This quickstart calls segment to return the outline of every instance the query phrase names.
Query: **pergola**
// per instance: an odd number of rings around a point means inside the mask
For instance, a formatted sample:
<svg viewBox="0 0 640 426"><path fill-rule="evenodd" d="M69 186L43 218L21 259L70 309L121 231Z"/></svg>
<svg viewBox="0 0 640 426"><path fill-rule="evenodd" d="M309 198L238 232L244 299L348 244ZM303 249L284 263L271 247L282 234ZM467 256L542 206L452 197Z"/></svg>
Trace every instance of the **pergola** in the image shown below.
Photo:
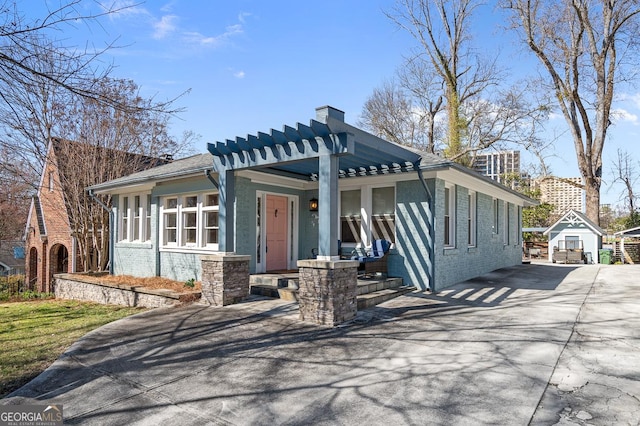
<svg viewBox="0 0 640 426"><path fill-rule="evenodd" d="M336 218L338 214L338 179L353 177L418 171L421 156L414 151L378 138L345 123L343 112L331 107L317 108L317 120L311 120L309 125L298 123L295 127L285 126L282 131L272 129L269 134L260 132L245 138L237 137L233 140L208 144L208 150L213 156L213 170L218 173L218 187L220 200L219 247L222 252L234 252L234 228L235 170L252 169L302 180L318 182L319 215L318 240L318 260L335 260L339 259L338 246L338 226Z"/></svg>

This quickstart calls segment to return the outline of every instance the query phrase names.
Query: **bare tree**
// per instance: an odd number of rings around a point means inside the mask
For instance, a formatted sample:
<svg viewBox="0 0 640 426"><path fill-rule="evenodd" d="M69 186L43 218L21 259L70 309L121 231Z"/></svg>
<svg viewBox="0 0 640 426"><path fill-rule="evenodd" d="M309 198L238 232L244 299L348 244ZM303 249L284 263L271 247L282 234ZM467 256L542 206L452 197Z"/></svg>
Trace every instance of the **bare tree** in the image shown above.
<svg viewBox="0 0 640 426"><path fill-rule="evenodd" d="M640 162L635 162L628 152L624 152L618 149L617 154L617 158L613 165L615 175L614 182L619 182L623 184L625 188L623 192L620 195L620 199L623 200L631 216L636 214L638 196L633 187L640 181L640 173L638 169Z"/></svg>
<svg viewBox="0 0 640 426"><path fill-rule="evenodd" d="M103 48L67 46L51 37L77 25L99 24L99 18L120 12L133 4L122 7L115 1L109 8L99 4L97 13L83 13L97 4L81 0L68 0L39 19L27 20L19 10L17 1L0 0L0 139L5 145L14 147L16 152L33 173L39 174L44 162L47 146L53 137L66 137L61 125L72 118L72 105L89 100L126 114L140 114L142 109L153 113L155 118L166 123L167 118L183 111L174 107L175 99L161 102L150 99L140 102L124 102L113 82L109 77L112 67L99 60L104 51L114 48L112 43ZM105 86L114 86L112 90L107 90ZM0 168L8 165L0 163Z"/></svg>
<svg viewBox="0 0 640 426"><path fill-rule="evenodd" d="M175 99L161 102L139 96L137 85L131 81L110 78L111 66L98 60L105 51L114 47L111 43L100 49L90 46L66 46L53 37L77 25L99 24L98 19L133 5L120 8L117 1L109 7L81 0L67 0L40 19L28 20L21 14L15 1L0 0L0 142L13 154L13 158L0 157L0 173L30 184L35 192L46 159L47 147L55 142L68 141L58 147L65 207L73 232L85 256L81 260L86 268L103 269L107 261L107 215L99 206L87 199L84 188L89 185L117 177L149 166L150 157L164 154L179 155L187 153L195 136L187 131L181 141L170 137L168 131L169 119L182 110L174 107ZM96 13L84 13L97 5Z"/></svg>
<svg viewBox="0 0 640 426"><path fill-rule="evenodd" d="M512 26L532 52L538 57L549 76L549 85L571 132L580 171L586 186L586 215L595 222L599 223L600 193L602 178L602 154L610 121L611 110L616 84L624 74L624 65L622 61L629 57L627 50L632 48L637 30L637 16L640 12L640 6L636 0L605 1L601 0L507 0L502 5L511 12Z"/></svg>
<svg viewBox="0 0 640 426"><path fill-rule="evenodd" d="M86 186L113 179L160 164L159 157L179 155L190 153L193 135L187 133L181 141L174 140L168 133L168 116L144 106L152 101L138 96L138 88L132 81L103 79L95 84L94 90L104 90L111 99L118 99L119 104L132 106L126 111L92 99L74 97L77 102L67 110L68 117L59 127L66 140L54 140L66 210L73 234L79 247L80 260L86 270L104 270L108 261L108 214L101 206L89 198L85 192ZM102 203L110 207L112 200L108 197L103 197Z"/></svg>
<svg viewBox="0 0 640 426"><path fill-rule="evenodd" d="M25 183L27 177L22 175L25 171L20 161L11 151L7 146L0 146L0 162L10 164L12 167L11 171L0 168L0 241L10 239L20 238L24 231L26 214L29 207L32 192L31 186Z"/></svg>
<svg viewBox="0 0 640 426"><path fill-rule="evenodd" d="M415 103L416 98L394 82L390 81L375 89L371 95L364 104L359 124L381 137L396 143L406 145L425 150L431 153L435 153L435 116L441 105L441 98L436 104L430 103L426 109Z"/></svg>
<svg viewBox="0 0 640 426"><path fill-rule="evenodd" d="M472 16L479 3L473 0L399 0L394 12L387 14L396 24L414 37L420 45L420 54L438 77L442 85L447 115L447 134L444 155L448 158L463 160L463 136L467 130L467 123L462 111L462 105L474 98L497 80L499 76L492 61L486 62L474 54L469 44L470 37L469 33Z"/></svg>
<svg viewBox="0 0 640 426"><path fill-rule="evenodd" d="M414 134L406 129L419 129L428 151L439 150L446 158L470 166L477 152L492 147L516 143L528 149L540 149L541 141L535 137L537 123L547 115L548 108L534 106L528 99L526 86L504 88L504 75L496 67L496 59L486 60L475 53L470 41L470 29L474 13L481 3L476 0L399 0L393 13L387 14L398 26L412 35L420 45L398 73L400 84L388 85L376 90L368 100L363 110L363 123L380 135L415 146ZM443 114L443 119L436 118Z"/></svg>
<svg viewBox="0 0 640 426"><path fill-rule="evenodd" d="M113 42L101 48L88 45L83 47L73 46L66 46L50 38L51 35L72 29L77 25L90 25L98 22L100 18L115 14L135 6L131 3L112 2L108 5L88 2L84 0L69 0L59 3L53 8L47 3L48 10L45 16L36 19L28 20L18 8L18 2L10 0L0 0L0 75L11 77L15 83L22 86L35 82L45 81L68 92L84 98L89 98L118 107L127 107L118 104L116 100L92 89L91 82L102 76L106 76L112 71L110 67L96 61L104 52L114 47ZM43 69L39 66L42 58L55 58L61 68ZM96 12L87 12L93 8Z"/></svg>

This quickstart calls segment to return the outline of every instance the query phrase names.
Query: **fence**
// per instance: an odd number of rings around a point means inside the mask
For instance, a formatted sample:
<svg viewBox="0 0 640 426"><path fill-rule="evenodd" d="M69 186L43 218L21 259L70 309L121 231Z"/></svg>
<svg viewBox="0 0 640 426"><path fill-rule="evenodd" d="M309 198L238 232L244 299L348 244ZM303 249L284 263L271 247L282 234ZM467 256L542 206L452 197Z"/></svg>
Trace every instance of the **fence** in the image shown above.
<svg viewBox="0 0 640 426"><path fill-rule="evenodd" d="M25 284L25 275L21 274L19 275L0 275L0 300L4 300L24 292L26 290L28 290Z"/></svg>

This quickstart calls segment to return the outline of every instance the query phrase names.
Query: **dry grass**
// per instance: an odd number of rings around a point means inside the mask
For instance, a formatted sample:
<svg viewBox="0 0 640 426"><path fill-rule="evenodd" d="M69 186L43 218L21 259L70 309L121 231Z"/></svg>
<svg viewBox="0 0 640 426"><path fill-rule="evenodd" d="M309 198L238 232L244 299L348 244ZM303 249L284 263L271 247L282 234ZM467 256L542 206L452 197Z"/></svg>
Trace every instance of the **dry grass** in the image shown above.
<svg viewBox="0 0 640 426"><path fill-rule="evenodd" d="M109 284L120 285L125 285L134 287L138 287L138 286L156 290L165 289L174 291L178 293L193 291L201 291L201 282L195 282L193 287L186 286L184 282L176 281L160 277L152 277L142 278L125 275L104 275L99 277L99 281Z"/></svg>

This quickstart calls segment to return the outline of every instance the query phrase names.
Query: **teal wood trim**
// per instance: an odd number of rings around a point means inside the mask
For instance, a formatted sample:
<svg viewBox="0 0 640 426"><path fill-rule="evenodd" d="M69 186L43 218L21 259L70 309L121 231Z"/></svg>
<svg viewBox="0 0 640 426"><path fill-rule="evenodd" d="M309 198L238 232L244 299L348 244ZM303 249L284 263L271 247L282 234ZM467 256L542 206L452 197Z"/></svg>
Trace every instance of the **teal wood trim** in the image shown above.
<svg viewBox="0 0 640 426"><path fill-rule="evenodd" d="M319 227L318 231L319 245L318 250L319 256L325 256L338 257L338 228L337 224L338 210L338 157L334 155L324 155L319 157Z"/></svg>
<svg viewBox="0 0 640 426"><path fill-rule="evenodd" d="M208 149L213 155L213 165L215 170L220 173L224 170L233 170L280 165L287 162L293 162L314 159L324 155L353 153L353 144L349 144L347 137L336 135L328 135L322 138L318 137L311 139L303 139L298 142L290 141L283 143L276 143L272 137L263 133L259 133L259 138L248 136L249 144L254 147L250 150L238 149L246 144L239 142L229 146L229 140L226 145L222 143L208 144ZM282 142L279 138L277 142Z"/></svg>
<svg viewBox="0 0 640 426"><path fill-rule="evenodd" d="M234 218L235 214L234 210L235 192L235 176L233 170L226 170L219 173L219 252L234 252L234 236L235 232L234 225Z"/></svg>

